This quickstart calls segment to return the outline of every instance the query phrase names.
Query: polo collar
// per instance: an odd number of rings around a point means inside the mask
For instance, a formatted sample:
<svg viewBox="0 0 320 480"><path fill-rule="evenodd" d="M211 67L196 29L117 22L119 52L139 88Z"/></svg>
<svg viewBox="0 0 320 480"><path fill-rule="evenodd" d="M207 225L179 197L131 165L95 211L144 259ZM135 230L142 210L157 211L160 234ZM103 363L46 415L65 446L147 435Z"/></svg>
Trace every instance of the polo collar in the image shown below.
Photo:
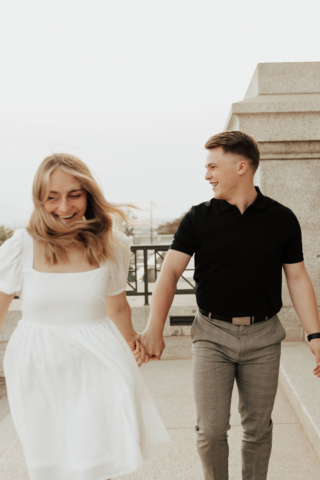
<svg viewBox="0 0 320 480"><path fill-rule="evenodd" d="M260 187L255 186L258 195L257 196L255 200L250 206L260 209L264 209L266 204L267 199L266 198L261 192L259 188ZM225 200L219 200L219 206L221 211L225 211L228 210L234 206Z"/></svg>

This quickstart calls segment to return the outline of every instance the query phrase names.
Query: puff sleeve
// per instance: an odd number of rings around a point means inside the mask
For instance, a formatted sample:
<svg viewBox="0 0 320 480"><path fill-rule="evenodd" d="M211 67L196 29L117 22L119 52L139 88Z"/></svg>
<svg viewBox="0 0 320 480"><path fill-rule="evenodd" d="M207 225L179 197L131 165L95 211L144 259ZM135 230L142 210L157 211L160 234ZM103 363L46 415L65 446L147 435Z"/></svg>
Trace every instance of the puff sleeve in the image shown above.
<svg viewBox="0 0 320 480"><path fill-rule="evenodd" d="M130 243L128 237L123 233L118 231L114 233L115 240L121 245L117 245L117 250L116 254L117 258L117 261L110 261L109 270L109 279L107 293L108 296L112 296L117 295L126 290L127 280L130 261L131 256Z"/></svg>
<svg viewBox="0 0 320 480"><path fill-rule="evenodd" d="M0 291L6 294L13 294L21 291L22 287L23 247L24 229L20 229L15 231L13 236L4 242L0 248Z"/></svg>

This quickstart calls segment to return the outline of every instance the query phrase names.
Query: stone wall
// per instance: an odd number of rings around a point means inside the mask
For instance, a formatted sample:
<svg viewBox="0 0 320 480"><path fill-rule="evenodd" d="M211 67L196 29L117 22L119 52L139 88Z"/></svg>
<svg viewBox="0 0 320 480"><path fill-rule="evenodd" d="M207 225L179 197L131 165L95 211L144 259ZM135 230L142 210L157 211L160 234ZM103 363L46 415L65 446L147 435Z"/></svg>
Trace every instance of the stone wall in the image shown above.
<svg viewBox="0 0 320 480"><path fill-rule="evenodd" d="M229 130L236 129L241 130L251 135L258 141L261 151L261 165L259 169L259 182L262 193L273 198L292 209L298 218L302 229L305 263L316 293L319 305L320 299L320 62L305 62L301 63L276 63L258 64L246 94L244 100L233 104L225 129ZM285 281L283 281L283 308L279 315L287 331L287 340L303 340L304 332L293 308Z"/></svg>

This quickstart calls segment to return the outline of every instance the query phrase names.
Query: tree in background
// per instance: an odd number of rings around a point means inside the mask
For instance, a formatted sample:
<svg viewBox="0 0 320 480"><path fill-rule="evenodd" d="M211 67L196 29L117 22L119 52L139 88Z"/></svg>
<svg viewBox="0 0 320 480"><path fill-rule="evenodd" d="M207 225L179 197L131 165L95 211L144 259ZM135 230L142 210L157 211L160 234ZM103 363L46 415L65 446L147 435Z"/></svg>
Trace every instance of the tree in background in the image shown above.
<svg viewBox="0 0 320 480"><path fill-rule="evenodd" d="M0 226L0 246L8 239L12 236L14 232L10 229L3 226Z"/></svg>
<svg viewBox="0 0 320 480"><path fill-rule="evenodd" d="M170 222L166 222L162 224L159 225L157 229L157 233L161 235L161 234L165 235L166 234L173 234L176 232L181 221L186 214L187 213L184 213L178 218Z"/></svg>

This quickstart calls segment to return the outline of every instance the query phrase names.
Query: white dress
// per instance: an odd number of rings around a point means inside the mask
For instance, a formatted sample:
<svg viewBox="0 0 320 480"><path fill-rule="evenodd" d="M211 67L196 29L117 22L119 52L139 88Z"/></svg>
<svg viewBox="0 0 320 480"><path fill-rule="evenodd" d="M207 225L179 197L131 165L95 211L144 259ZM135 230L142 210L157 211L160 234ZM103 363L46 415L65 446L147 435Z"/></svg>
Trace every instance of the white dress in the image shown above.
<svg viewBox="0 0 320 480"><path fill-rule="evenodd" d="M134 471L140 467L153 449L169 440L167 432L150 396L130 349L115 325L106 315L106 296L118 294L125 290L129 261L129 252L119 246L121 256L118 264L108 261L95 270L79 273L41 273L33 269L33 240L26 230L20 229L0 247L0 291L9 294L20 292L22 317L9 341L4 360L4 368L12 417L23 447L30 480L105 480ZM122 243L128 243L127 237L122 234L118 237Z"/></svg>

